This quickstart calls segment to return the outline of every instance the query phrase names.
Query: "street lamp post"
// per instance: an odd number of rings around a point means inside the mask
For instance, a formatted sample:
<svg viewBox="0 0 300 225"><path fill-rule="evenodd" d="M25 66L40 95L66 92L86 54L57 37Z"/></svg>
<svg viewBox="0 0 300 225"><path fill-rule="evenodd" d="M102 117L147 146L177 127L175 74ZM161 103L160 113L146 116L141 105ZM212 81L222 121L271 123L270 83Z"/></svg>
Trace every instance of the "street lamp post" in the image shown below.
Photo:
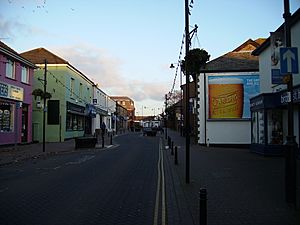
<svg viewBox="0 0 300 225"><path fill-rule="evenodd" d="M185 126L186 144L186 184L190 183L190 125L189 106L189 80L188 61L188 57L185 58L185 65L186 85L186 97L185 101L186 105L185 114ZM189 1L185 0L185 48L186 48L185 53L187 55L189 51L189 44L190 40L189 35Z"/></svg>

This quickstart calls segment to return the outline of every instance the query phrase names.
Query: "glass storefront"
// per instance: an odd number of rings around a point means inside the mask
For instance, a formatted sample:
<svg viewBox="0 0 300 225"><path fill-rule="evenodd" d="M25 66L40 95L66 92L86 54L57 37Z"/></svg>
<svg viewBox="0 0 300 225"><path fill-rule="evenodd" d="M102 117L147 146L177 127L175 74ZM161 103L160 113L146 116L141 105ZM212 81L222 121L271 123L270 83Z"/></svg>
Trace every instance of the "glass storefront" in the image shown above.
<svg viewBox="0 0 300 225"><path fill-rule="evenodd" d="M283 155L286 147L285 144L286 138L288 134L287 107L287 103L284 98L285 94L285 90L281 92L271 93L264 93L259 95L255 97L250 100L251 110L251 150L260 154L269 155ZM299 96L294 94L294 135L298 138L300 131L300 113L299 109L300 97L300 87L297 87L296 92L299 93ZM296 142L300 140L296 138Z"/></svg>
<svg viewBox="0 0 300 225"><path fill-rule="evenodd" d="M286 135L287 134L283 134L283 121L282 119L283 115L282 110L278 109L274 109L272 110L268 110L267 114L268 122L268 144L276 145L280 144L279 145L283 144L284 138Z"/></svg>
<svg viewBox="0 0 300 225"><path fill-rule="evenodd" d="M13 104L8 102L4 102L0 101L0 132L13 132L14 130L14 106Z"/></svg>
<svg viewBox="0 0 300 225"><path fill-rule="evenodd" d="M67 112L66 123L66 130L69 131L81 131L83 130L83 126L84 116L68 113Z"/></svg>

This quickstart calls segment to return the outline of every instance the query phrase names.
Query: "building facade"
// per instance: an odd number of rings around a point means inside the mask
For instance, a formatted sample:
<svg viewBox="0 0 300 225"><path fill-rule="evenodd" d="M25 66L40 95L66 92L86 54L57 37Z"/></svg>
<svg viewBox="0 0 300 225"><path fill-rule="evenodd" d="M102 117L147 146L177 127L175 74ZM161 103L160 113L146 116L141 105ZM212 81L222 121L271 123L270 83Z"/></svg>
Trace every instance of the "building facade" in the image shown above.
<svg viewBox="0 0 300 225"><path fill-rule="evenodd" d="M128 122L127 127L130 127L133 123L135 116L135 108L134 101L128 97L126 96L110 96L111 98L112 99L118 103L116 104L118 104L123 107L127 110L127 114L128 115L124 116L127 121Z"/></svg>
<svg viewBox="0 0 300 225"><path fill-rule="evenodd" d="M81 72L70 64L70 63L49 51L43 48L39 48L20 54L25 58L36 64L40 69L34 73L33 86L33 90L43 90L44 86L44 80L46 80L46 90L52 97L46 101L46 106L43 105L43 100L42 96L35 96L33 99L33 105L32 109L33 119L32 123L33 129L33 140L41 143L43 134L43 110L46 109L46 142L60 142L72 138L88 135L92 135L92 122L96 115L96 111L95 107L92 103L93 97L93 82ZM45 68L46 70L46 78L45 75Z"/></svg>
<svg viewBox="0 0 300 225"><path fill-rule="evenodd" d="M93 103L96 109L96 116L94 120L93 119L92 133L94 133L96 129L100 129L100 125L104 122L106 126L107 131L111 133L116 131L115 115L116 109L116 102L113 100L103 91L96 85L94 85L94 90Z"/></svg>
<svg viewBox="0 0 300 225"><path fill-rule="evenodd" d="M31 127L32 119L32 84L34 69L36 68L34 64L21 56L15 51L0 41L0 145L9 144L28 143L32 142L32 125Z"/></svg>
<svg viewBox="0 0 300 225"><path fill-rule="evenodd" d="M287 92L287 86L284 82L282 74L275 72L280 70L280 64L278 60L279 56L279 48L284 46L284 24L282 24L262 45L253 52L253 54L259 57L259 61L260 83L261 91L259 95L251 99L251 118L252 122L251 129L251 150L258 153L266 155L280 155L284 154L286 138L288 134L288 113L287 104L289 100ZM294 134L296 138L297 145L299 146L300 122L300 78L299 74L293 74L294 91L292 95L294 103L294 117ZM291 16L291 47L298 47L298 53L299 55L300 41L300 8ZM299 56L298 58L298 68L300 64Z"/></svg>
<svg viewBox="0 0 300 225"><path fill-rule="evenodd" d="M230 52L207 63L206 68L201 71L198 82L196 97L198 116L198 143L205 145L251 145L251 125L250 102L250 98L259 94L259 72L258 57L251 55L252 51L258 47L263 43L264 39L258 39L254 41L250 39L237 48Z"/></svg>

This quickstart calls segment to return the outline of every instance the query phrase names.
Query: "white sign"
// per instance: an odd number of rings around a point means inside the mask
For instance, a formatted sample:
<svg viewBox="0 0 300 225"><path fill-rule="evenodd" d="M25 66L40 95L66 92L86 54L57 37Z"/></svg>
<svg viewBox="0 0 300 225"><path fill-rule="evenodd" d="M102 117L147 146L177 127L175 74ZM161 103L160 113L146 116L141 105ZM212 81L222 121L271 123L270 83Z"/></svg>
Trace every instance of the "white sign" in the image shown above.
<svg viewBox="0 0 300 225"><path fill-rule="evenodd" d="M281 95L281 104L283 104L291 102L291 92L287 92Z"/></svg>

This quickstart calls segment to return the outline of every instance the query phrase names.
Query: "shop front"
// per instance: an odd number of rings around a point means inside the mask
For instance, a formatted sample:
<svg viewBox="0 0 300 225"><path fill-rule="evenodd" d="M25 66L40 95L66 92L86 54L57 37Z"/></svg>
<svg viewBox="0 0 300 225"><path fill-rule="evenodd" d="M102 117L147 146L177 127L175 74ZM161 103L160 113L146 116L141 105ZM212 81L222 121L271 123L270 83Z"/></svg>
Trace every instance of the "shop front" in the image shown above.
<svg viewBox="0 0 300 225"><path fill-rule="evenodd" d="M84 134L84 127L85 111L85 107L71 103L72 102L67 102L66 124L66 134L65 139L66 139L83 136Z"/></svg>
<svg viewBox="0 0 300 225"><path fill-rule="evenodd" d="M284 155L286 137L288 134L288 122L287 118L288 114L287 108L287 104L289 100L286 90L281 92L271 93L264 93L259 95L255 97L250 100L251 120L251 151L254 152L265 155ZM299 109L300 97L300 87L295 87L293 92L294 110L294 134L296 137L296 142L299 143L299 138L300 128L299 123L300 113Z"/></svg>
<svg viewBox="0 0 300 225"><path fill-rule="evenodd" d="M18 86L9 84L4 82L0 82L0 144L8 144L21 143L31 142L31 134L29 124L30 115L29 110L30 105L23 102L24 98L24 89Z"/></svg>

